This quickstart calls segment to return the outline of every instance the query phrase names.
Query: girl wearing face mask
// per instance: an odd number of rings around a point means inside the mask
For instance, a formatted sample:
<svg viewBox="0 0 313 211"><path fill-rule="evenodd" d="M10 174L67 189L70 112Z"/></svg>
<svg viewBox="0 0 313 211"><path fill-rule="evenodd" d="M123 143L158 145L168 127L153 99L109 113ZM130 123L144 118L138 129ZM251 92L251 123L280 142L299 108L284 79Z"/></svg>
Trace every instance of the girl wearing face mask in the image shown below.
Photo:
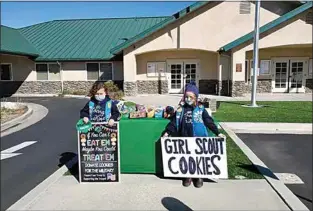
<svg viewBox="0 0 313 211"><path fill-rule="evenodd" d="M120 117L120 115L119 111L117 107L112 101L107 93L107 89L104 87L104 83L99 82L94 84L90 91L89 96L91 97L90 100L84 107L80 112L80 118L82 118L85 123L90 122L88 121L95 122L108 122L108 125L111 126L114 124L114 121L118 121Z"/></svg>
<svg viewBox="0 0 313 211"><path fill-rule="evenodd" d="M165 137L169 136L178 137L207 137L208 133L207 128L212 131L216 135L222 137L226 137L222 134L219 131L213 120L203 106L199 106L197 102L199 91L194 81L190 83L186 85L186 87L183 99L182 99L178 108L166 128ZM194 179L194 186L199 188L203 186L203 179ZM183 186L187 187L191 185L192 179L188 178L183 180Z"/></svg>

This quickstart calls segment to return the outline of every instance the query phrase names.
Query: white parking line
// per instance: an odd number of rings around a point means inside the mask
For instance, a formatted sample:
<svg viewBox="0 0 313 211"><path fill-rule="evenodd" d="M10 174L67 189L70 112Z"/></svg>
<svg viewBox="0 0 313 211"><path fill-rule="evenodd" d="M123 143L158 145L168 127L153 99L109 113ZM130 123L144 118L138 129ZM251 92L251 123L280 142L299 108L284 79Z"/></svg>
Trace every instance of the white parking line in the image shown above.
<svg viewBox="0 0 313 211"><path fill-rule="evenodd" d="M1 151L1 160L2 160L13 157L23 154L21 153L14 153L17 151L21 149L31 145L37 142L38 141L28 141L24 142L15 146L9 148L5 150Z"/></svg>
<svg viewBox="0 0 313 211"><path fill-rule="evenodd" d="M2 160L16 156L21 154L23 153L10 153L8 154L1 154L1 160Z"/></svg>
<svg viewBox="0 0 313 211"><path fill-rule="evenodd" d="M27 141L22 143L17 145L5 150L1 151L1 155L3 153L12 153L17 151L28 146L33 144L37 142L38 141Z"/></svg>

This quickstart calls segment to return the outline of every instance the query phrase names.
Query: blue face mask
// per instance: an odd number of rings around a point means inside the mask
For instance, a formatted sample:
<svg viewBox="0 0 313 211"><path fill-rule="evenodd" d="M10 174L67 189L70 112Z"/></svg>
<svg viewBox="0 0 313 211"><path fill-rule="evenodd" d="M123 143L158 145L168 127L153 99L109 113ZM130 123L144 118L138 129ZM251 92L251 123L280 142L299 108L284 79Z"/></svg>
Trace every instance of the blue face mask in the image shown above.
<svg viewBox="0 0 313 211"><path fill-rule="evenodd" d="M105 95L95 95L95 99L100 102L104 100L106 97Z"/></svg>

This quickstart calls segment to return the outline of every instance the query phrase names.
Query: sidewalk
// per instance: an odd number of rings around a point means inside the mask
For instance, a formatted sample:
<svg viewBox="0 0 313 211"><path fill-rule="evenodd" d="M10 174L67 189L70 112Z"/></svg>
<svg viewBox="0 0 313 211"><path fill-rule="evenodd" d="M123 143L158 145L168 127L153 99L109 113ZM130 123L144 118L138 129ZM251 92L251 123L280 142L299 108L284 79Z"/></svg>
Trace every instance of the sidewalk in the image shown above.
<svg viewBox="0 0 313 211"><path fill-rule="evenodd" d="M79 184L75 177L71 176L63 176L53 184L31 203L26 206L23 210L290 210L283 201L265 180L221 180L216 183L212 182L206 182L202 188L197 189L192 186L188 188L182 187L180 180L160 179L153 175L128 175L122 174L120 183L100 184Z"/></svg>
<svg viewBox="0 0 313 211"><path fill-rule="evenodd" d="M224 122L230 129L237 133L246 133L267 134L271 134L275 133L286 134L312 134L312 123L266 123L244 122Z"/></svg>

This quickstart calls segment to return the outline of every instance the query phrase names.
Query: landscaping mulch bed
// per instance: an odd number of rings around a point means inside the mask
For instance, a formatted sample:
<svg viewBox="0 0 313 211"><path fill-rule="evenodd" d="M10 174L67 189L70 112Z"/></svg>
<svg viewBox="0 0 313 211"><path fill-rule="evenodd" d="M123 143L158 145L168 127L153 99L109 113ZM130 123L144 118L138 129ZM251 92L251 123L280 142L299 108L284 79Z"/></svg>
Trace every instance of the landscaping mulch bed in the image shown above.
<svg viewBox="0 0 313 211"><path fill-rule="evenodd" d="M14 119L26 113L28 109L26 106L24 106L18 109L13 109L1 108L1 116L0 114L1 124L2 124L9 121Z"/></svg>

